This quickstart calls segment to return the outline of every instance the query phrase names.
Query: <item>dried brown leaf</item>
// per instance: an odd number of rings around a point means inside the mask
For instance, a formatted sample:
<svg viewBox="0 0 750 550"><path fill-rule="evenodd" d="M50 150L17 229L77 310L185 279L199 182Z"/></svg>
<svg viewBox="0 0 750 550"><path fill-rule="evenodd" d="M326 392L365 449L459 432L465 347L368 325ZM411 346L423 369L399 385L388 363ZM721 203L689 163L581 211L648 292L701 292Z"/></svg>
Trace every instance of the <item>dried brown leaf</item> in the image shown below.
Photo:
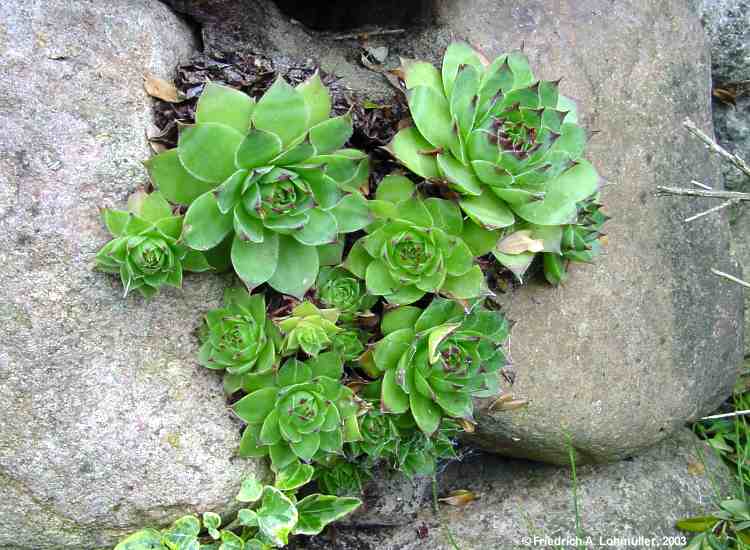
<svg viewBox="0 0 750 550"><path fill-rule="evenodd" d="M148 95L172 103L179 103L185 99L184 95L178 91L174 84L165 80L150 74L144 75L144 88Z"/></svg>
<svg viewBox="0 0 750 550"><path fill-rule="evenodd" d="M704 475L705 471L705 467L703 463L697 460L692 457L688 457L688 464L687 468L688 474L695 476L700 476Z"/></svg>
<svg viewBox="0 0 750 550"><path fill-rule="evenodd" d="M510 411L518 409L523 407L528 404L528 400L524 399L504 399L505 395L491 404L489 408L490 411Z"/></svg>
<svg viewBox="0 0 750 550"><path fill-rule="evenodd" d="M712 92L713 97L714 97L722 103L736 107L736 103L737 95L736 91L723 88L714 88Z"/></svg>
<svg viewBox="0 0 750 550"><path fill-rule="evenodd" d="M476 428L475 424L468 420L464 419L460 419L459 422L461 425L464 431L468 433L474 433L476 429Z"/></svg>
<svg viewBox="0 0 750 550"><path fill-rule="evenodd" d="M544 244L542 240L535 239L531 238L531 230L521 230L515 232L501 240L497 246L497 251L507 254L519 254L525 252L541 252L544 248Z"/></svg>
<svg viewBox="0 0 750 550"><path fill-rule="evenodd" d="M464 506L479 498L475 493L469 490L462 489L460 490L455 490L450 492L448 497L438 498L439 501L452 506Z"/></svg>

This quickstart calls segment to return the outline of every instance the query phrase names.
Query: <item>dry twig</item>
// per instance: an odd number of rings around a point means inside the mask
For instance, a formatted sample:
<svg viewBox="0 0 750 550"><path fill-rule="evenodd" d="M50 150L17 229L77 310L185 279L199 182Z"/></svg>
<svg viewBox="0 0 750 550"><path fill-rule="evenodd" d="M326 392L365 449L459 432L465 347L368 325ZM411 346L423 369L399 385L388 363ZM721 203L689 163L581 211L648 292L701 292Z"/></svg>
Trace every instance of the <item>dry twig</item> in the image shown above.
<svg viewBox="0 0 750 550"><path fill-rule="evenodd" d="M731 275L721 271L711 268L711 272L719 276L741 285L745 287L750 288L750 283L749 283Z"/></svg>
<svg viewBox="0 0 750 550"><path fill-rule="evenodd" d="M750 201L750 193L737 192L733 191L720 191L697 189L675 188L676 187L657 186L657 195L678 195L711 198L715 198L727 200L744 201Z"/></svg>
<svg viewBox="0 0 750 550"><path fill-rule="evenodd" d="M738 169L750 178L750 166L740 157L727 151L701 130L697 126L691 119L686 118L683 124L687 129L691 133L700 139L712 151L730 162Z"/></svg>

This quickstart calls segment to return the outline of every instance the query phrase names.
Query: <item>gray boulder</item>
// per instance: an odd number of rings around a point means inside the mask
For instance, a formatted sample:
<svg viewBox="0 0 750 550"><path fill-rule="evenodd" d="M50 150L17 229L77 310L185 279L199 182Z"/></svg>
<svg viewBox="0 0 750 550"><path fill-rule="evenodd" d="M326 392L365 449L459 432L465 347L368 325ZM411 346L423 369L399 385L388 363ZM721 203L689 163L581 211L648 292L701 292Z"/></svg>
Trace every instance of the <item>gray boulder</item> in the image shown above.
<svg viewBox="0 0 750 550"><path fill-rule="evenodd" d="M737 88L741 93L737 99L736 106L728 105L718 101L714 101L714 120L717 138L725 148L746 158L750 157L750 87L747 83L750 79L750 0L702 0L700 5L703 23L711 45L712 75L715 87L733 88L733 83L745 81ZM746 190L748 186L747 178L729 165L724 165L723 170L728 187L740 190Z"/></svg>
<svg viewBox="0 0 750 550"><path fill-rule="evenodd" d="M373 478L364 484L361 498L363 503L356 511L341 520L336 524L357 527L372 527L405 525L413 522L422 508L432 487L432 478L420 476L410 478L385 466L381 466L373 474Z"/></svg>
<svg viewBox="0 0 750 550"><path fill-rule="evenodd" d="M710 116L708 52L698 18L682 1L612 3L605 10L597 0L564 2L552 11L547 2L525 1L522 6L476 0L471 7L441 1L440 17L458 37L467 37L493 55L521 42L543 78L565 77L563 90L577 100L587 127L601 131L591 141L587 154L603 176L602 200L614 219L606 225L609 241L606 252L594 265L576 266L568 283L558 289L534 283L499 298L515 324L509 348L516 372L515 384L507 389L530 403L523 411L494 412L484 403L474 440L487 449L509 455L565 463L570 442L579 463L614 460L633 455L679 429L684 422L711 411L730 394L742 353L741 288L712 276L710 267L737 272L730 254L727 215L710 216L686 225L682 220L706 207L698 201L653 197L655 185L687 185L691 177L720 187L717 163L681 126L686 115L710 130Z"/></svg>
<svg viewBox="0 0 750 550"><path fill-rule="evenodd" d="M700 4L703 23L711 45L712 75L715 87L733 88L732 82L746 82L736 87L741 93L737 98L734 106L715 100L713 114L717 140L724 148L746 159L750 159L750 10L750 3L746 0L703 0ZM743 266L745 280L750 276L750 250L747 243L750 216L746 207L740 207L732 224L734 246L739 260ZM727 187L746 192L750 189L750 179L728 163L722 163L722 169ZM750 317L746 316L745 341L745 354L750 356ZM750 295L745 295L745 311L750 307Z"/></svg>
<svg viewBox="0 0 750 550"><path fill-rule="evenodd" d="M559 289L536 283L498 298L516 324L510 349L516 375L511 392L530 401L524 411L492 412L487 402L480 405L478 430L469 440L493 452L559 463L567 462L569 441L579 462L602 462L630 456L660 441L692 419L710 412L730 394L743 352L741 287L714 277L709 268L736 273L739 268L729 253L729 228L726 211L685 225L683 219L707 208L704 202L682 198L655 198L655 185L688 185L691 178L721 187L718 163L681 125L686 116L711 131L709 52L695 7L681 0L641 1L603 5L598 0L567 0L554 4L541 0L508 3L489 0L437 1L401 35L371 34L367 47L389 46L386 67L396 62L399 55L437 60L450 40L465 39L492 56L523 45L540 78L564 77L562 91L577 100L586 127L600 132L592 139L587 155L603 175L602 199L614 219L606 225L610 245L595 265L575 266L571 280ZM318 59L325 70L338 74L353 91L376 99L393 93L383 77L358 63L363 44L353 32L333 35L305 29L294 17L294 12L281 13L271 0L169 0L201 24L206 48L261 51L278 59ZM356 10L373 9L365 1Z"/></svg>
<svg viewBox="0 0 750 550"><path fill-rule="evenodd" d="M163 525L186 513L228 509L245 473L266 474L258 463L235 458L241 426L228 413L219 379L197 365L194 332L205 310L218 304L225 281L209 275L187 277L184 291L167 291L149 303L134 294L124 301L119 280L92 270L94 253L110 238L99 217L100 206L122 206L130 193L147 180L140 162L150 155L144 135L151 119L151 101L142 89L144 72L170 78L175 63L193 54L195 43L191 29L159 2L147 0L96 1L16 0L0 4L0 77L5 85L0 105L0 260L0 544L3 550L86 550L110 547L123 535L147 525Z"/></svg>
<svg viewBox="0 0 750 550"><path fill-rule="evenodd" d="M750 2L746 0L700 0L699 5L702 21L711 44L711 58L713 74L713 78L716 82L723 83L746 80L750 77Z"/></svg>
<svg viewBox="0 0 750 550"><path fill-rule="evenodd" d="M469 489L480 498L460 508L440 504L440 521L427 505L411 524L396 528L366 529L337 528L334 538L320 536L296 545L299 550L415 550L419 549L450 550L454 548L448 541L445 528L449 530L462 550L550 548L600 548L630 549L653 547L684 547L685 535L674 528L675 522L682 518L708 514L716 509L716 500L732 494L732 474L716 455L690 432L685 429L636 458L612 464L577 467L577 484L573 484L569 468L483 455L450 466L440 481L440 496L457 489ZM577 495L581 545L576 545L576 509L574 503L574 490Z"/></svg>

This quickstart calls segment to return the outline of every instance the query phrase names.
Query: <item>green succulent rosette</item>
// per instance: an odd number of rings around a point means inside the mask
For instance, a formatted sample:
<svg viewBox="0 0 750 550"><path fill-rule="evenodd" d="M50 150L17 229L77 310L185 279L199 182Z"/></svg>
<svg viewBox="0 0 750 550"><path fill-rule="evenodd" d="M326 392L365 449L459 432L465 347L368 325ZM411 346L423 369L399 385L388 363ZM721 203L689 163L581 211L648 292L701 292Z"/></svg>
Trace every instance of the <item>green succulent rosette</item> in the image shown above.
<svg viewBox="0 0 750 550"><path fill-rule="evenodd" d="M200 364L209 369L225 371L225 388L229 394L241 388L243 374L261 374L270 371L276 364L277 354L281 346L281 335L272 321L266 317L265 299L263 295L250 295L245 289L231 288L224 291L224 306L210 311L205 315L205 323L200 333L202 343L198 358Z"/></svg>
<svg viewBox="0 0 750 550"><path fill-rule="evenodd" d="M371 409L360 417L360 424L361 440L350 444L351 454L355 456L365 455L369 464L374 464L383 459L395 456L399 445L400 433L394 421L394 415L384 413L376 409Z"/></svg>
<svg viewBox="0 0 750 550"><path fill-rule="evenodd" d="M316 466L315 478L321 490L327 494L339 496L356 496L362 494L364 483L369 480L372 476L367 467L357 462L351 462L344 459L340 459L329 465L320 465Z"/></svg>
<svg viewBox="0 0 750 550"><path fill-rule="evenodd" d="M381 410L390 413L403 413L410 411L419 429L429 436L438 429L443 417L473 420L473 397L488 397L499 393L499 371L507 364L501 347L508 337L508 324L500 312L489 310L477 305L467 314L459 304L453 301L435 298L425 310L410 305L397 308L385 314L380 328L385 337L375 346L373 357L375 365L383 373L381 399Z"/></svg>
<svg viewBox="0 0 750 550"><path fill-rule="evenodd" d="M581 216L577 224L569 224L563 227L563 230L559 253L545 253L543 256L544 276L550 284L557 285L565 281L568 276L566 265L570 262L591 263L601 252L602 247L600 239L604 236L602 231L604 223L610 218L602 210L602 206L596 199L592 198L580 204Z"/></svg>
<svg viewBox="0 0 750 550"><path fill-rule="evenodd" d="M315 281L320 264L338 264L343 245L338 235L361 229L371 222L367 201L358 190L368 180L369 166L367 155L360 151L342 148L352 134L352 120L350 114L329 118L332 100L317 74L295 88L280 77L257 102L238 90L211 83L207 84L198 102L195 124L180 126L178 147L155 156L146 163L154 183L171 202L189 206L185 218L183 241L194 250L209 251L231 239L231 262L236 272L250 290L265 282L278 291L301 298Z"/></svg>
<svg viewBox="0 0 750 550"><path fill-rule="evenodd" d="M362 281L344 269L336 267L322 267L315 285L318 300L324 307L337 309L340 313L340 322L350 322L361 316L369 314L369 310L377 301L379 297L368 294Z"/></svg>
<svg viewBox="0 0 750 550"><path fill-rule="evenodd" d="M333 351L339 354L345 362L352 361L356 361L365 351L365 347L369 336L365 331L355 328L344 328L332 337L332 343L331 347Z"/></svg>
<svg viewBox="0 0 750 550"><path fill-rule="evenodd" d="M445 183L460 195L459 205L465 214L475 223L488 230L496 230L518 224L541 227L540 231L575 223L579 215L578 203L596 192L599 178L593 166L582 158L587 138L585 131L578 124L575 103L558 92L558 81L536 80L525 56L519 52L502 55L491 63L465 43L453 43L447 48L440 71L429 63L410 60L403 61L402 73L414 126L399 130L387 149L404 165L416 174L432 181ZM490 249L499 262L516 271L527 258ZM562 237L559 229L554 235L558 247ZM547 246L552 249L552 235L547 235ZM533 254L541 251L527 250L518 254Z"/></svg>
<svg viewBox="0 0 750 550"><path fill-rule="evenodd" d="M369 233L354 244L343 266L353 274L365 280L367 291L371 294L384 297L390 304L411 304L428 293L439 293L454 299L474 298L487 293L486 284L481 269L474 262L475 252L463 238L469 238L472 243L486 239L486 232L478 227L466 228L459 208L451 201L433 197L424 199L416 195L414 183L402 176L392 175L383 178L378 187L375 200L369 202L377 218L368 229Z"/></svg>
<svg viewBox="0 0 750 550"><path fill-rule="evenodd" d="M276 472L284 471L301 461L307 462L324 460L328 455L342 455L344 443L359 440L360 435L357 417L360 405L352 390L340 383L344 368L341 359L336 353L325 353L304 363L294 358L287 360L279 370L271 375L250 377L244 388L250 393L233 405L234 412L247 423L240 445L240 455L256 457L270 455L273 467Z"/></svg>
<svg viewBox="0 0 750 550"><path fill-rule="evenodd" d="M154 296L164 284L180 289L184 271L200 272L212 269L202 253L188 249L179 240L183 224L183 216L175 216L168 202L157 192L149 194L139 191L128 199L128 211L105 209L102 215L105 224L114 238L102 247L95 257L96 268L105 272L119 274L126 294L137 289L146 299Z"/></svg>
<svg viewBox="0 0 750 550"><path fill-rule="evenodd" d="M283 355L293 354L300 350L310 356L315 356L332 345L332 340L342 329L336 326L339 313L337 309L320 309L310 302L303 302L294 308L291 315L278 321L278 326L284 335L282 350Z"/></svg>
<svg viewBox="0 0 750 550"><path fill-rule="evenodd" d="M434 433L428 436L416 426L413 417L409 414L399 415L399 444L395 452L389 461L392 468L403 473L409 477L434 475L439 460L454 460L458 458L455 449L457 437L462 430L458 423L448 418L444 418Z"/></svg>

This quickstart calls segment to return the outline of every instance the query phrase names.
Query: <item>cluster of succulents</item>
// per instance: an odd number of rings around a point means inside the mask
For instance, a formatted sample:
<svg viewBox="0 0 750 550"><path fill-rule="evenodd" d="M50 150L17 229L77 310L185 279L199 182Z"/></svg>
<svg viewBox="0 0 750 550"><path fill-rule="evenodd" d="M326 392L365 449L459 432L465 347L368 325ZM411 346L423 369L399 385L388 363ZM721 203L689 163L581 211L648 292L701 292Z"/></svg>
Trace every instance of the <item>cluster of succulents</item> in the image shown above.
<svg viewBox="0 0 750 550"><path fill-rule="evenodd" d="M514 239L514 246L496 247L492 251L498 262L520 275L538 252L561 255L562 226L576 223L579 217L579 203L596 194L599 177L591 164L582 158L587 138L585 130L579 126L575 104L558 91L559 81L536 80L525 56L520 51L500 56L491 63L466 43L454 43L447 48L440 71L428 62L406 60L401 69L414 125L400 130L389 145L389 150L408 169L427 180L444 183L461 196L458 205L471 221L488 230L513 229L508 236L520 231L525 239Z"/></svg>
<svg viewBox="0 0 750 550"><path fill-rule="evenodd" d="M582 157L586 141L573 102L558 93L558 82L535 79L523 54L502 55L492 63L464 43L448 47L440 70L425 62L406 60L400 70L413 123L401 128L386 149L407 169L371 182L368 154L348 147L354 130L351 115L331 116L331 98L318 73L294 88L280 77L257 101L239 90L209 82L197 103L194 123L180 125L177 145L146 162L156 192L134 194L127 212L104 210L104 221L114 237L95 257L101 270L120 274L124 287L150 297L163 285L181 286L182 272L232 268L244 287L227 289L221 306L207 312L200 331L199 364L221 373L233 413L245 423L238 451L240 457L269 457L275 479L272 487L249 482L239 500L254 503L221 531L219 515L183 518L177 528L197 541L186 549L284 547L290 534L317 534L326 524L359 506L359 500L340 497L359 494L375 468L388 467L410 476L434 474L438 461L455 457L456 436L474 427L474 399L498 396L509 326L502 313L486 300L492 294L482 270L494 260L521 279L537 256L551 285L566 281L568 261L590 262L599 251L605 216L598 199L596 170ZM121 549L170 548L171 531L140 532L151 546L125 545ZM312 481L329 494L296 499L296 492ZM207 540L222 540L211 546L199 542L203 529Z"/></svg>

